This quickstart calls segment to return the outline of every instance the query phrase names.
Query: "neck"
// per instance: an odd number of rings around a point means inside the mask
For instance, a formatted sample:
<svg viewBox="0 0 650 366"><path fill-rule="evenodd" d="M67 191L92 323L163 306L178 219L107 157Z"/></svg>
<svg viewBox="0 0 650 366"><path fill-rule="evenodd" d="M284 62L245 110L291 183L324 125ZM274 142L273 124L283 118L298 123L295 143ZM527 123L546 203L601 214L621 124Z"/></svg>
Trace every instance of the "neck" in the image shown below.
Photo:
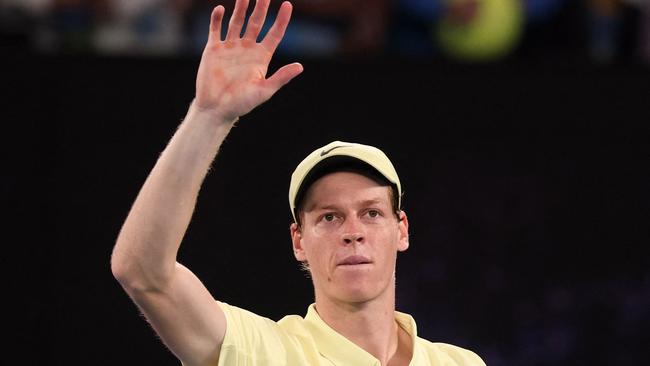
<svg viewBox="0 0 650 366"><path fill-rule="evenodd" d="M394 286L391 291L386 291L386 294L367 302L355 303L342 302L323 296L316 296L316 308L322 320L333 329L378 359L382 365L406 365L410 361L412 349L410 337L397 323L395 319Z"/></svg>

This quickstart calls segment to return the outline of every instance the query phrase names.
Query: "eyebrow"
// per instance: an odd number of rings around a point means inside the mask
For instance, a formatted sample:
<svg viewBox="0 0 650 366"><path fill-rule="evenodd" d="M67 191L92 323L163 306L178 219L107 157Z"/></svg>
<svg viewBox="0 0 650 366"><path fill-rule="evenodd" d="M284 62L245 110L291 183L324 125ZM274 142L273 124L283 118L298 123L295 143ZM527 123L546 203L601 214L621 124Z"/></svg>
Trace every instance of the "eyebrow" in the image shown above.
<svg viewBox="0 0 650 366"><path fill-rule="evenodd" d="M373 199L364 200L358 203L362 206L366 206L375 205L383 203L381 199L377 198Z"/></svg>
<svg viewBox="0 0 650 366"><path fill-rule="evenodd" d="M305 207L305 211L307 212L315 210L330 210L337 209L337 205L333 204L328 204L320 206L318 206L314 204L313 204L308 207ZM382 203L382 200L378 198L373 198L375 199L369 199L356 202L354 202L355 205L364 206L370 206L380 204Z"/></svg>

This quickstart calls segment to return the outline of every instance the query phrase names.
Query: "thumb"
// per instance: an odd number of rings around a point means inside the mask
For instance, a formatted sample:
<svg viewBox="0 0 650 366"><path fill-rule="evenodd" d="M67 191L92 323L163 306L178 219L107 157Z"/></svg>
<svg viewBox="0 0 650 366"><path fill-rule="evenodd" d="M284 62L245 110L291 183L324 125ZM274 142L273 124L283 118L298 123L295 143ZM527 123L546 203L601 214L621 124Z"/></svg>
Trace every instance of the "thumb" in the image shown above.
<svg viewBox="0 0 650 366"><path fill-rule="evenodd" d="M279 69L270 77L265 81L266 86L270 93L269 97L272 95L303 71L303 66L299 63L293 63L284 66Z"/></svg>

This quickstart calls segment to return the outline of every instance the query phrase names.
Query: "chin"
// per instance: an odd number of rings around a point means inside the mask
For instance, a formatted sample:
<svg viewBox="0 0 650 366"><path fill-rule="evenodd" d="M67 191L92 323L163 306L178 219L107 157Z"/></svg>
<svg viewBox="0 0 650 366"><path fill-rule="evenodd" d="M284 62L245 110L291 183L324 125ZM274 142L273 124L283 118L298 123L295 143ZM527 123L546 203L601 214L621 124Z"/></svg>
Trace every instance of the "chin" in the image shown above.
<svg viewBox="0 0 650 366"><path fill-rule="evenodd" d="M326 296L339 302L351 304L357 304L369 302L381 297L390 289L390 282L386 283L382 280L380 281L367 275L353 274L348 273L346 276L332 276L332 282L321 288L321 293Z"/></svg>
<svg viewBox="0 0 650 366"><path fill-rule="evenodd" d="M363 303L368 302L379 297L379 291L372 291L367 288L357 287L352 287L350 288L346 288L342 290L339 297L343 302L350 303Z"/></svg>

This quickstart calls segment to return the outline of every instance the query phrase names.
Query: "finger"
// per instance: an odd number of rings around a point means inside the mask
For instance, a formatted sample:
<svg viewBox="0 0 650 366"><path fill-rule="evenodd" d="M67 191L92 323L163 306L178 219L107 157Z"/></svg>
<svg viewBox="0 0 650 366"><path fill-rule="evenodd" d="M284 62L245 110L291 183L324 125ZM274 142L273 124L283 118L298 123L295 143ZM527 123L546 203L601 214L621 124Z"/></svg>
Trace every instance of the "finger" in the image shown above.
<svg viewBox="0 0 650 366"><path fill-rule="evenodd" d="M286 30L288 24L291 17L292 10L292 6L290 2L286 1L281 5L274 23L261 43L266 48L271 52L274 52L282 39Z"/></svg>
<svg viewBox="0 0 650 366"><path fill-rule="evenodd" d="M247 0L237 0L229 24L229 28L227 33L226 40L231 40L240 38L242 28L244 23L249 1Z"/></svg>
<svg viewBox="0 0 650 366"><path fill-rule="evenodd" d="M263 27L267 12L269 6L270 0L257 0L254 10L250 17L246 26L246 29L244 37L246 39L256 41L262 28Z"/></svg>
<svg viewBox="0 0 650 366"><path fill-rule="evenodd" d="M265 82L267 88L270 92L269 98L278 90L298 75L303 72L303 66L299 63L293 63L284 66L276 71L272 76L268 78Z"/></svg>
<svg viewBox="0 0 650 366"><path fill-rule="evenodd" d="M225 10L223 6L219 5L214 8L211 14L210 23L209 35L208 39L214 42L221 41L221 35L222 21Z"/></svg>

